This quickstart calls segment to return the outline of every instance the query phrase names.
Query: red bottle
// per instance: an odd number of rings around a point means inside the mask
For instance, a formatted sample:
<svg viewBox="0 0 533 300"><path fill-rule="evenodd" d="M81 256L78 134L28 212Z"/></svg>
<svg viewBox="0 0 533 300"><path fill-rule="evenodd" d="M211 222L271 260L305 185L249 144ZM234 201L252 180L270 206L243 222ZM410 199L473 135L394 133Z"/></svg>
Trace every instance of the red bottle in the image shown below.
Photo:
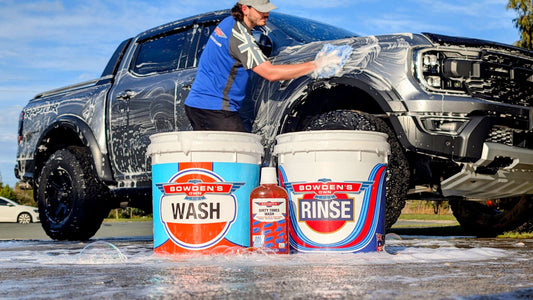
<svg viewBox="0 0 533 300"><path fill-rule="evenodd" d="M289 254L288 231L287 232L288 217L288 195L285 189L279 186L277 180L277 169L273 167L263 167L261 170L261 176L260 185L253 190L250 195L251 228L250 243L251 247L255 249L262 249L280 254Z"/></svg>

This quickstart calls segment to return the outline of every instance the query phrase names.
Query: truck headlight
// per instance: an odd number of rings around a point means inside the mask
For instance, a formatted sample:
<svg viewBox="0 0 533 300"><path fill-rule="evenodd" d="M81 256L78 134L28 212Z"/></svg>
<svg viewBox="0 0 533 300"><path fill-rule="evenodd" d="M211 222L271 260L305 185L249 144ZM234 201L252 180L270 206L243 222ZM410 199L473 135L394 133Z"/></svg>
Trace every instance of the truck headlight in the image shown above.
<svg viewBox="0 0 533 300"><path fill-rule="evenodd" d="M477 62L477 53L460 53L448 50L426 49L415 51L416 68L415 66L416 77L423 85L431 90L442 92L462 93L466 93L465 81L471 81L479 77L481 72L479 62Z"/></svg>
<svg viewBox="0 0 533 300"><path fill-rule="evenodd" d="M441 86L441 78L438 76L427 76L426 79L427 84L431 86L431 87L440 88Z"/></svg>
<svg viewBox="0 0 533 300"><path fill-rule="evenodd" d="M425 54L422 59L423 63L423 67L424 73L431 74L439 74L440 72L440 67L438 59L438 56L435 54Z"/></svg>

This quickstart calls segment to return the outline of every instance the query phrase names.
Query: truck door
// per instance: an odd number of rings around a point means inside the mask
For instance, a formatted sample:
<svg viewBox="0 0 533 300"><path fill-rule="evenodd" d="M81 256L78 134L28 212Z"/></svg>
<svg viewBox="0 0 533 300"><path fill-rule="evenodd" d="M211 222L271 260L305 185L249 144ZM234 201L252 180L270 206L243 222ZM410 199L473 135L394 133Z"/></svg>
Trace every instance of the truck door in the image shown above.
<svg viewBox="0 0 533 300"><path fill-rule="evenodd" d="M216 20L194 25L194 39L191 43L189 49L188 62L193 65L179 69L179 80L177 88L176 113L176 128L179 130L193 130L185 113L184 102L189 93L196 74L200 57L211 34L220 20Z"/></svg>
<svg viewBox="0 0 533 300"><path fill-rule="evenodd" d="M149 182L149 174L150 166L146 156L146 151L150 141L149 136L156 133L173 131L177 130L176 111L176 100L179 78L179 70L193 65L188 53L194 34L193 25L179 30L153 36L137 41L132 47L124 59L124 64L131 62L127 65L123 65L117 77L116 82L109 95L109 140L116 177L119 183L125 180L131 180L133 184L144 181Z"/></svg>

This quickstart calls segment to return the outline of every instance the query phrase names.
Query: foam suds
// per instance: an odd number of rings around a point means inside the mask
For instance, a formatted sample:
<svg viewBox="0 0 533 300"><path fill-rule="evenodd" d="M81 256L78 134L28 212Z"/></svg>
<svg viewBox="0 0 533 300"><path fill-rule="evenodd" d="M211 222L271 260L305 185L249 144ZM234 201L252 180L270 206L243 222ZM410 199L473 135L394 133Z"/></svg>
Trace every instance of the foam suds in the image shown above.
<svg viewBox="0 0 533 300"><path fill-rule="evenodd" d="M293 299L326 298L331 299L426 298L469 299L464 296L502 293L502 297L528 294L531 290L531 253L531 240L518 241L509 239L494 239L411 237L388 235L385 252L376 252L343 254L333 253L276 255L265 252L227 249L227 253L214 255L168 255L154 254L152 239L124 239L89 242L16 241L0 242L0 298L14 299L61 298L92 299L103 298L256 299Z"/></svg>
<svg viewBox="0 0 533 300"><path fill-rule="evenodd" d="M203 266L229 266L234 265L245 266L310 265L329 265L333 264L354 265L379 265L412 264L469 261L481 261L498 259L514 255L512 250L484 247L458 247L453 240L417 239L404 240L392 239L387 241L386 252L341 254L335 253L321 253L282 255L273 255L263 251L234 251L228 250L226 254L212 255L154 255L151 243L143 242L122 242L115 243L103 241L97 241L89 244L81 243L61 243L30 241L18 241L0 242L0 269L11 267L44 266L82 264L144 264L148 266L156 266L162 263L169 264Z"/></svg>

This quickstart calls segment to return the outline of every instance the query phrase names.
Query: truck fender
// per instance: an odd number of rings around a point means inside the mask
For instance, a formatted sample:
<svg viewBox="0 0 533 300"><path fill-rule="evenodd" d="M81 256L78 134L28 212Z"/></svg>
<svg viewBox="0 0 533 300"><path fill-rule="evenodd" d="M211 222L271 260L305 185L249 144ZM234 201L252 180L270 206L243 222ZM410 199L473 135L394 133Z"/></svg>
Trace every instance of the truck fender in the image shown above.
<svg viewBox="0 0 533 300"><path fill-rule="evenodd" d="M45 160L47 158L42 156L41 152L44 145L44 149L49 148L50 139L59 139L61 145L65 146L72 145L79 145L87 147L89 150L93 159L93 164L98 177L105 182L112 182L114 181L111 167L108 156L101 151L97 141L90 127L81 119L75 116L70 116L61 116L54 121L43 133L39 141L39 146L36 151L35 155L36 159L40 156ZM55 132L63 132L66 131L76 135L77 140L75 140L66 135L59 137L55 137ZM50 148L52 149L45 150L51 152L57 150L57 144Z"/></svg>

